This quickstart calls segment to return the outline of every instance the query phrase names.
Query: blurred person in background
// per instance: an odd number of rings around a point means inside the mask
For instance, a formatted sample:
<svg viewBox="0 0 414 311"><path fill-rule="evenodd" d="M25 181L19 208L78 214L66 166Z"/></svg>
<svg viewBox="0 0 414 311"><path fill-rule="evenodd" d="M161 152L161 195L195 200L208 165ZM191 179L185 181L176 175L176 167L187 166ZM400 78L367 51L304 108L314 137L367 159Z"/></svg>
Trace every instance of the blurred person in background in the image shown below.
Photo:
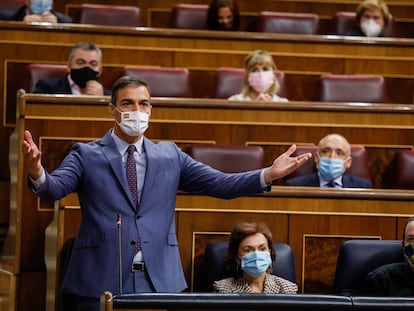
<svg viewBox="0 0 414 311"><path fill-rule="evenodd" d="M72 23L72 18L68 16L53 10L53 0L25 0L25 4L16 11L8 11L0 12L0 20L21 21L29 23L34 22L63 23Z"/></svg>
<svg viewBox="0 0 414 311"><path fill-rule="evenodd" d="M287 102L288 99L278 96L277 94L280 88L278 80L275 73L277 69L274 61L272 57L268 52L261 50L254 51L246 57L244 62L245 72L244 84L241 93L233 95L227 99L232 100L243 100L247 101L252 100L274 102Z"/></svg>
<svg viewBox="0 0 414 311"><path fill-rule="evenodd" d="M390 20L390 16L389 10L387 5L384 1L380 0L365 0L358 6L356 14L356 20L358 28L346 33L346 35L355 36L378 37L384 37L384 29L388 24Z"/></svg>
<svg viewBox="0 0 414 311"><path fill-rule="evenodd" d="M209 30L224 30L235 31L239 30L239 26L240 20L239 12L237 4L234 0L213 0L210 4L208 9L207 24Z"/></svg>

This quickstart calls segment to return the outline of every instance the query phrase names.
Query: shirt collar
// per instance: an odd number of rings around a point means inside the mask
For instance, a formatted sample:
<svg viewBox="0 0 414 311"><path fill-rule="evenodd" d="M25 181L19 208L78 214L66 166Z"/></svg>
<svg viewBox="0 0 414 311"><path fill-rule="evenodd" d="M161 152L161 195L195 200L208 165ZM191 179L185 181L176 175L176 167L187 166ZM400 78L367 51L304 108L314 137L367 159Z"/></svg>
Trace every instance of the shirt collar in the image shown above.
<svg viewBox="0 0 414 311"><path fill-rule="evenodd" d="M323 178L319 172L318 173L320 183L320 187L328 187L327 185L332 181L328 180L327 180ZM342 188L343 184L342 179L342 175L333 180L335 187L337 187Z"/></svg>
<svg viewBox="0 0 414 311"><path fill-rule="evenodd" d="M117 136L115 134L113 130L112 129L111 135L121 155L125 154L130 144L129 144ZM136 148L139 155L141 155L142 151L143 143L143 136L141 136L141 138L135 143L134 144Z"/></svg>
<svg viewBox="0 0 414 311"><path fill-rule="evenodd" d="M74 82L70 76L70 74L69 73L67 77L69 84L69 85L71 89L72 95L82 95L82 93L79 86Z"/></svg>

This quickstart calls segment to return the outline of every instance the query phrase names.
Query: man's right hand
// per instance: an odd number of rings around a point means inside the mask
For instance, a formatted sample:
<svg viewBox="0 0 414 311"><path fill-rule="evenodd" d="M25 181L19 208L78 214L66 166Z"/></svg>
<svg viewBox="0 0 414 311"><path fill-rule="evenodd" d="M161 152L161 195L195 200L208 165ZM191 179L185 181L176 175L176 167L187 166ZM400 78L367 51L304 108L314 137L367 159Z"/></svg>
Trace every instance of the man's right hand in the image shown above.
<svg viewBox="0 0 414 311"><path fill-rule="evenodd" d="M43 172L43 168L41 164L41 156L42 154L33 140L31 132L25 129L24 136L24 140L22 146L22 150L24 158L25 163L28 169L30 176L35 180L41 177Z"/></svg>
<svg viewBox="0 0 414 311"><path fill-rule="evenodd" d="M93 80L89 80L86 84L86 86L84 90L84 95L90 95L103 96L104 94L104 89L102 85L97 81Z"/></svg>

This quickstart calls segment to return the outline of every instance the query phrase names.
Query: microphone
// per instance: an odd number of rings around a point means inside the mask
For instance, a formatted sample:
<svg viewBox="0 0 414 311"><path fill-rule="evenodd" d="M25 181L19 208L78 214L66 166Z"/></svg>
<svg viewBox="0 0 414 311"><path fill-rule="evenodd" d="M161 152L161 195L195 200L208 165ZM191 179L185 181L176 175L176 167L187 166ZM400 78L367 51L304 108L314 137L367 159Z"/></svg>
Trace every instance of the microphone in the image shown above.
<svg viewBox="0 0 414 311"><path fill-rule="evenodd" d="M123 285L122 278L122 245L121 227L122 223L121 216L118 212L117 217L117 221L118 241L118 245L119 273L119 289L121 295L122 293L122 289Z"/></svg>

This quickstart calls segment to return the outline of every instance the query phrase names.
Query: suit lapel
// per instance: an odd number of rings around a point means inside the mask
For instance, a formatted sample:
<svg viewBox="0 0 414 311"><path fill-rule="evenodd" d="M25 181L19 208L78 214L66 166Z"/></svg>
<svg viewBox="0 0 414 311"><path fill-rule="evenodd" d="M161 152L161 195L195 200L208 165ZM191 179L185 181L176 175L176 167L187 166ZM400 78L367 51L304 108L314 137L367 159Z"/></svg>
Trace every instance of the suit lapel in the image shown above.
<svg viewBox="0 0 414 311"><path fill-rule="evenodd" d="M343 175L342 178L342 183L344 188L350 188L352 185L352 183L348 175Z"/></svg>
<svg viewBox="0 0 414 311"><path fill-rule="evenodd" d="M128 198L131 208L135 209L133 202L132 196L129 190L129 187L126 178L123 166L122 165L122 158L111 136L110 131L102 138L102 145L103 143L102 151L104 155L107 159L112 170L125 194Z"/></svg>
<svg viewBox="0 0 414 311"><path fill-rule="evenodd" d="M151 193L152 186L155 181L156 174L158 171L160 164L157 160L157 156L158 146L149 140L144 137L143 147L145 150L147 163L146 168L145 178L142 193L140 199L139 206L144 205L147 197L150 197Z"/></svg>
<svg viewBox="0 0 414 311"><path fill-rule="evenodd" d="M316 187L320 187L320 182L319 177L317 173L313 173L310 177L311 177L310 180L310 185Z"/></svg>

